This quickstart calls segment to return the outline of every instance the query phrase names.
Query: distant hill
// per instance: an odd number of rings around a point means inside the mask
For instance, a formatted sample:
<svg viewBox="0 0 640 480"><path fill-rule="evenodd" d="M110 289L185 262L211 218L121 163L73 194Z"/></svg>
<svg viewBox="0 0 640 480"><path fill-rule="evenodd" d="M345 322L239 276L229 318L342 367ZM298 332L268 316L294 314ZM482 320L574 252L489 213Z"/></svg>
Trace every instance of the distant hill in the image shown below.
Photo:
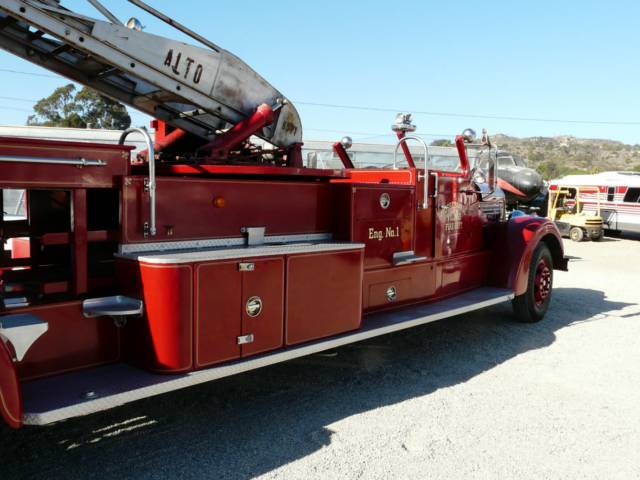
<svg viewBox="0 0 640 480"><path fill-rule="evenodd" d="M499 148L520 156L527 160L529 166L539 171L545 179L556 178L567 174L580 173L594 173L613 170L629 170L640 171L640 145L629 145L617 141L598 139L582 139L569 136L520 138L497 134L492 137Z"/></svg>

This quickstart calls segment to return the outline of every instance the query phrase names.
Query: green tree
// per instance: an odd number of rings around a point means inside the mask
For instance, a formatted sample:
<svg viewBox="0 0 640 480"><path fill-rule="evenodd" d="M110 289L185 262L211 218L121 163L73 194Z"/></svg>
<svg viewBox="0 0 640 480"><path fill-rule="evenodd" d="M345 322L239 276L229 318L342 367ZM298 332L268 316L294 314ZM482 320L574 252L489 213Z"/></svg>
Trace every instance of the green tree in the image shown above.
<svg viewBox="0 0 640 480"><path fill-rule="evenodd" d="M120 130L128 128L132 122L125 106L86 87L78 91L72 83L58 88L49 96L38 101L33 108L34 114L29 116L26 125L58 127L87 128L99 128Z"/></svg>

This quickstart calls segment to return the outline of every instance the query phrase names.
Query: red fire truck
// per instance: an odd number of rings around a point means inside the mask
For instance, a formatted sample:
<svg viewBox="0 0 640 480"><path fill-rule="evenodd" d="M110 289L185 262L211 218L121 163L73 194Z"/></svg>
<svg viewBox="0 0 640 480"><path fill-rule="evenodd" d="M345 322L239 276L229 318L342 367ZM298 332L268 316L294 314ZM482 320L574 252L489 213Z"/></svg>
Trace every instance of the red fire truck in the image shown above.
<svg viewBox="0 0 640 480"><path fill-rule="evenodd" d="M105 22L68 10L55 0L0 0L0 47L156 117L154 142L144 128L125 131L118 146L5 137L0 139L0 189L25 191L26 216L3 216L0 227L1 244L21 246L0 249L0 411L9 426L40 425L103 410L129 402L512 300L517 318L528 323L542 319L550 303L553 269L567 269L560 235L552 222L535 216L505 217L504 198L495 185L495 151L488 138L476 145L493 159L487 172L470 169L466 150L476 144L471 130L455 139L460 162L454 169L440 170L431 165L426 144L421 167L415 163L406 144L419 139L408 134L414 129L408 115L400 115L394 127L399 137L396 160L391 168L357 169L350 163L347 141L334 144L344 168L327 170L305 166L301 155L302 127L294 105L241 60L139 0L128 1L194 39L199 47L143 32L138 19L123 23L97 0L89 2L106 18ZM134 155L125 142L130 134L143 136L147 149Z"/></svg>

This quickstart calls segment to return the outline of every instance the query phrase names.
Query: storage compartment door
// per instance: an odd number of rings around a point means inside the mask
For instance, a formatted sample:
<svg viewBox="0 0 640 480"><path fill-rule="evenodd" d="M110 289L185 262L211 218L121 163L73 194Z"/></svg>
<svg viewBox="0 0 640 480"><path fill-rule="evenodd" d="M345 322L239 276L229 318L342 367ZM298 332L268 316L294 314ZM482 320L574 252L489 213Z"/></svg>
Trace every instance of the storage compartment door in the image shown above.
<svg viewBox="0 0 640 480"><path fill-rule="evenodd" d="M242 277L238 270L238 261L229 261L196 265L197 305L195 320L195 348L196 366L201 367L215 363L239 358L241 353L238 338L241 334L241 316L238 308L241 301L241 281Z"/></svg>
<svg viewBox="0 0 640 480"><path fill-rule="evenodd" d="M242 261L242 329L242 335L239 340L243 357L275 349L281 347L283 343L284 275L284 261L282 257L266 259L248 259Z"/></svg>
<svg viewBox="0 0 640 480"><path fill-rule="evenodd" d="M286 344L291 345L358 329L361 324L362 299L363 249L349 251L294 255L287 258Z"/></svg>

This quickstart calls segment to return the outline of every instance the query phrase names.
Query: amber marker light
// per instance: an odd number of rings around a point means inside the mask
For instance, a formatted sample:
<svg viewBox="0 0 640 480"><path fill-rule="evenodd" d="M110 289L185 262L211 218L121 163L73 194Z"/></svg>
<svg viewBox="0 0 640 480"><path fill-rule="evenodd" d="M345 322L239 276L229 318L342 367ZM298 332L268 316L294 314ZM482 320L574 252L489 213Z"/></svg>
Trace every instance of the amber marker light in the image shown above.
<svg viewBox="0 0 640 480"><path fill-rule="evenodd" d="M215 197L213 201L214 206L217 208L224 208L226 204L224 197Z"/></svg>

